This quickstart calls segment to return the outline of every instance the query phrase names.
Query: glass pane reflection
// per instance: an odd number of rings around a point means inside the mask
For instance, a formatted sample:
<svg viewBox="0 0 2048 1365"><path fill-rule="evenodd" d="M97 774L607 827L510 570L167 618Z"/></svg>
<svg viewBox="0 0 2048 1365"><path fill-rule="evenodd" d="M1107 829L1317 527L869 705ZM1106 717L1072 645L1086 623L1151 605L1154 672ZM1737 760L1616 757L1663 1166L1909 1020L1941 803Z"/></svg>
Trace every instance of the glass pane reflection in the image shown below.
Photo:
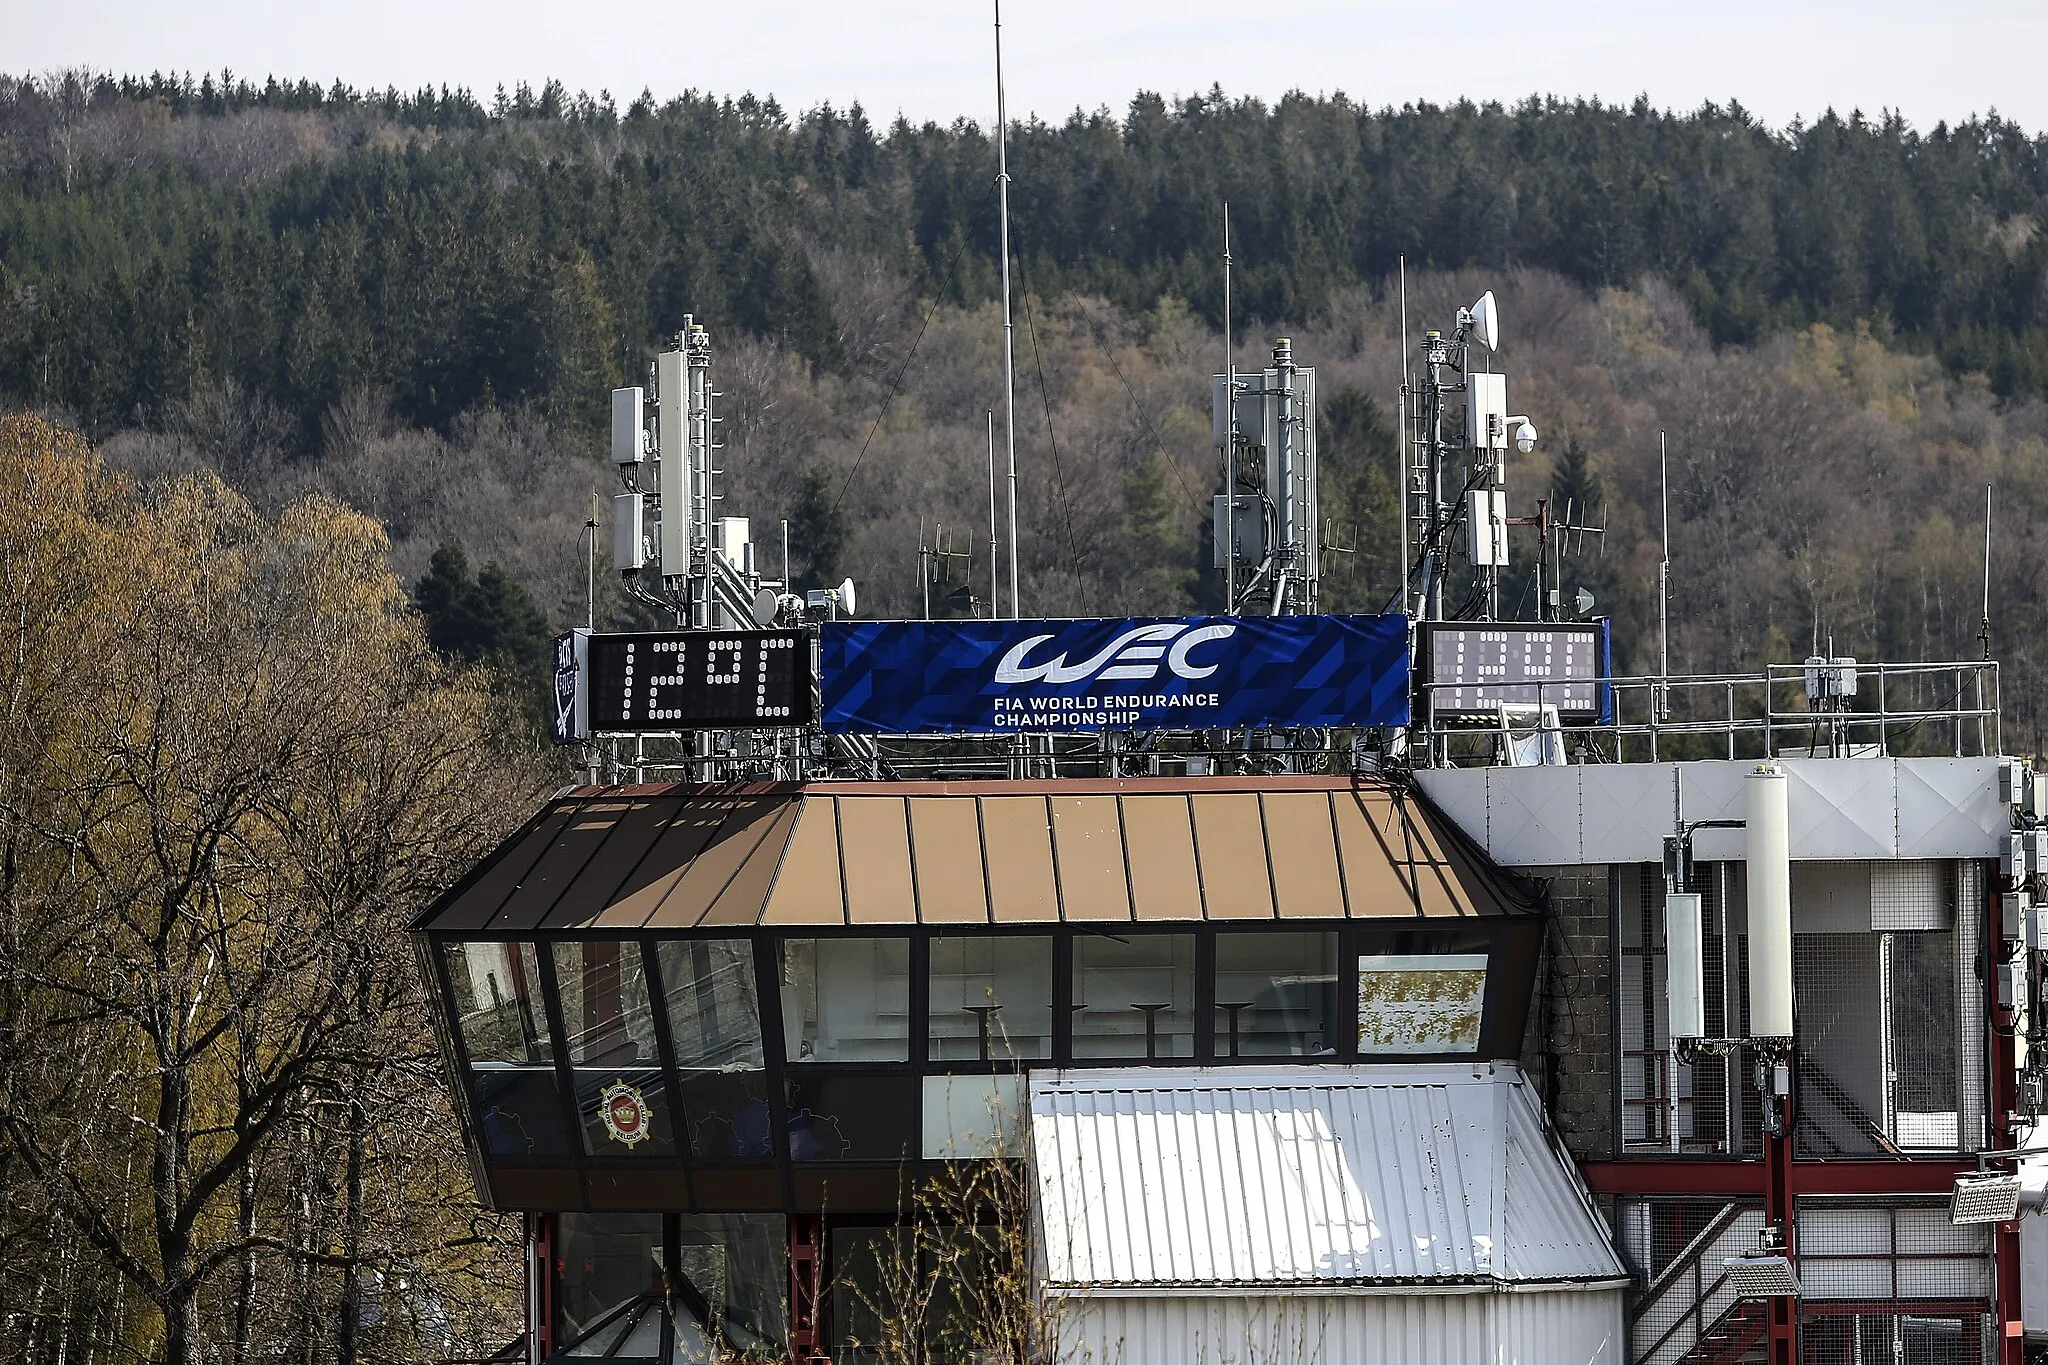
<svg viewBox="0 0 2048 1365"><path fill-rule="evenodd" d="M1216 1057L1334 1057L1337 1037L1337 937L1331 933L1222 933L1217 936L1215 1051Z"/></svg>
<svg viewBox="0 0 2048 1365"><path fill-rule="evenodd" d="M1075 968L1073 1050L1077 1058L1163 1059L1193 1056L1194 1027L1194 937L1187 934L1135 934L1125 938L1099 934L1079 934L1074 941Z"/></svg>
<svg viewBox="0 0 2048 1365"><path fill-rule="evenodd" d="M481 1140L488 1155L518 1159L568 1156L569 1146L555 1074L550 1068L533 1070L499 1067L472 1069L471 1080Z"/></svg>
<svg viewBox="0 0 2048 1365"><path fill-rule="evenodd" d="M874 1160L898 1161L918 1155L921 1083L917 1076L874 1074L844 1075L826 1071L809 1071L789 1078L789 1135L792 1160Z"/></svg>
<svg viewBox="0 0 2048 1365"><path fill-rule="evenodd" d="M658 1056L641 947L636 943L566 941L552 944L555 974L571 1062L578 1066L622 1067L658 1065Z"/></svg>
<svg viewBox="0 0 2048 1365"><path fill-rule="evenodd" d="M553 1055L540 994L536 949L532 943L470 942L445 944L445 959L453 995L454 1014L470 1061L474 1066L551 1063Z"/></svg>
<svg viewBox="0 0 2048 1365"><path fill-rule="evenodd" d="M1050 1057L1052 1036L1052 940L1048 937L985 936L933 939L930 950L929 1053L932 1060L983 1062Z"/></svg>
<svg viewBox="0 0 2048 1365"><path fill-rule="evenodd" d="M794 1061L906 1061L909 1056L909 943L901 938L790 939L783 944L781 995L788 1057Z"/></svg>
<svg viewBox="0 0 2048 1365"><path fill-rule="evenodd" d="M662 1308L667 1283L663 1268L662 1215L655 1213L565 1214L560 1215L556 1250L558 1337L563 1353L571 1355L659 1358Z"/></svg>

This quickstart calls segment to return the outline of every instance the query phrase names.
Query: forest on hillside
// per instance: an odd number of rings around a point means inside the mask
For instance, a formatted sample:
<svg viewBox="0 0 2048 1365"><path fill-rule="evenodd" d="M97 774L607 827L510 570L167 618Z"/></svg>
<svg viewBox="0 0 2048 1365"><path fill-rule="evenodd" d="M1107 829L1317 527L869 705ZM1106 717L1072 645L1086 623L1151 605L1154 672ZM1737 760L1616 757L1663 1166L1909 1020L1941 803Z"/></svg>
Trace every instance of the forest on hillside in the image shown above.
<svg viewBox="0 0 2048 1365"><path fill-rule="evenodd" d="M874 126L859 109L786 112L768 98L595 99L562 90L367 92L295 82L63 74L0 80L0 1133L0 1359L36 1365L342 1365L481 1358L517 1333L517 1225L473 1205L404 926L560 779L501 681L536 692L551 632L583 620L588 509L618 487L605 453L606 390L639 380L690 313L712 331L727 514L747 516L771 568L785 522L798 582L859 581L866 616L919 611L921 544L960 549L940 590L987 595L989 426L1003 395L992 145L976 124ZM1511 401L1544 435L1508 467L1514 515L1562 499L1606 525L1563 564L1614 618L1619 669L1651 665L1667 441L1676 670L1753 669L1816 649L1897 660L1974 658L1981 648L1984 490L1994 491L1989 647L2003 661L2004 751L2042 753L2048 684L2048 237L2048 143L1996 118L1920 131L1891 113L1771 130L1733 106L1685 113L1573 103L1375 109L1343 99L1232 100L1220 93L1014 128L1021 594L1027 614L1183 613L1217 606L1205 520L1220 474L1209 440L1208 376L1223 364L1220 204L1232 204L1239 362L1257 365L1279 335L1318 373L1329 610L1379 611L1397 584L1394 405L1401 380L1402 263L1411 336L1495 290ZM1505 605L1533 613L1532 544L1516 539ZM647 624L608 573L598 575L600 625Z"/></svg>
<svg viewBox="0 0 2048 1365"><path fill-rule="evenodd" d="M1642 665L1656 571L1657 435L1671 444L1676 667L1710 671L1799 658L1825 639L1860 657L1955 658L1978 652L1983 486L1998 487L1991 617L2018 746L2036 733L2044 596L2031 546L2047 523L2048 143L1994 117L1921 131L1891 112L1771 130L1734 105L1683 113L1559 101L1378 109L1342 98L1231 99L1218 92L1013 129L1022 577L1027 612L1182 612L1214 603L1203 518L1218 477L1205 412L1208 373L1221 367L1220 204L1232 204L1239 356L1249 362L1283 333L1319 372L1331 536L1327 606L1374 611L1393 588L1392 406L1400 370L1395 272L1405 257L1416 331L1492 287L1507 318L1499 364L1546 440L1511 473L1517 515L1552 493L1592 506L1612 530L1567 566L1616 615L1621 666ZM986 414L1002 407L992 143L975 123L874 126L860 109L786 112L770 98L613 101L561 90L375 92L217 77L67 75L0 81L0 404L52 413L145 481L209 466L268 511L323 491L383 521L396 570L426 601L469 605L435 617L449 651L518 650L581 617L589 497L617 487L601 453L606 389L638 380L687 311L713 331L729 514L750 516L771 566L785 519L800 580L858 579L878 614L918 610L917 549L939 526L976 557L954 570L986 594ZM602 618L633 619L608 587Z"/></svg>

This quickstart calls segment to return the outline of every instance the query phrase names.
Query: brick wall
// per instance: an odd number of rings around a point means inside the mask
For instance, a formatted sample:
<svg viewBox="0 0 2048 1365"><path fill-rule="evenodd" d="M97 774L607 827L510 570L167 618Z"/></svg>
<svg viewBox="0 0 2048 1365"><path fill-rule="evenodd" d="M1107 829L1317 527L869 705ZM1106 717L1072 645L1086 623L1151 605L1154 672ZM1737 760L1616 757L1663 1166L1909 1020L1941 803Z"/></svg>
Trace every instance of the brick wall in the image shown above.
<svg viewBox="0 0 2048 1365"><path fill-rule="evenodd" d="M1612 1034L1612 971L1614 962L1608 868L1603 866L1532 870L1532 875L1548 878L1551 924L1545 940L1523 1056L1524 1065L1544 1100L1550 1119L1574 1157L1583 1160L1605 1159L1614 1153L1614 1044Z"/></svg>

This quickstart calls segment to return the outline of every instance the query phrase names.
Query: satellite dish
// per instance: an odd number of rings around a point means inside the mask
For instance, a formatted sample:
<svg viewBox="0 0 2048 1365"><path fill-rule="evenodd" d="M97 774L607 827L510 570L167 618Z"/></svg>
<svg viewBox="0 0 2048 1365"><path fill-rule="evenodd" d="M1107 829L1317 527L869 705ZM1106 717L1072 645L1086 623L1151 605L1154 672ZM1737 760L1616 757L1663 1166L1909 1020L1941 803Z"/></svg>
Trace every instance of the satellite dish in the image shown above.
<svg viewBox="0 0 2048 1365"><path fill-rule="evenodd" d="M778 616L781 605L780 596L772 589L765 587L758 589L753 599L751 614L756 625L766 628L772 626Z"/></svg>
<svg viewBox="0 0 2048 1365"><path fill-rule="evenodd" d="M1498 350L1498 309L1493 293L1489 290L1482 294L1471 310L1476 338L1490 351Z"/></svg>
<svg viewBox="0 0 2048 1365"><path fill-rule="evenodd" d="M1582 587L1577 590L1574 601L1577 614L1583 617L1590 614L1595 604L1594 595L1588 590Z"/></svg>
<svg viewBox="0 0 2048 1365"><path fill-rule="evenodd" d="M853 580L849 577L842 582L836 590L838 605L849 616L856 615L856 590Z"/></svg>

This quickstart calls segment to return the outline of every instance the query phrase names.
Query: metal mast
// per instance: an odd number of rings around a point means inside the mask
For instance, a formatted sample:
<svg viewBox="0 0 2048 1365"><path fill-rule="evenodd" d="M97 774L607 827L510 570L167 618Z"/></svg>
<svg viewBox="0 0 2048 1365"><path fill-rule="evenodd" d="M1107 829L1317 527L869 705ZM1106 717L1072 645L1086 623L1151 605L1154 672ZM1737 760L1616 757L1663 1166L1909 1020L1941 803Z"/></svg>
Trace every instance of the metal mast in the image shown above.
<svg viewBox="0 0 2048 1365"><path fill-rule="evenodd" d="M994 0L996 63L998 156L1002 309L1003 314L1005 435L1008 465L1009 502L1008 509L1008 549L1011 619L1019 618L1019 595L1017 533L1017 489L1014 393L1013 323L1011 294L1007 161L1006 157L1007 121L1001 59L1000 0Z"/></svg>
<svg viewBox="0 0 2048 1365"><path fill-rule="evenodd" d="M1236 558L1237 536L1235 518L1237 498L1237 433L1236 410L1237 381L1234 360L1234 336L1232 330L1232 263L1229 228L1229 203L1225 200L1223 207L1224 321L1226 360L1226 381L1224 399L1228 416L1225 431L1226 482L1225 487L1225 548L1223 555L1226 573L1226 613L1235 613L1238 608L1236 584Z"/></svg>

